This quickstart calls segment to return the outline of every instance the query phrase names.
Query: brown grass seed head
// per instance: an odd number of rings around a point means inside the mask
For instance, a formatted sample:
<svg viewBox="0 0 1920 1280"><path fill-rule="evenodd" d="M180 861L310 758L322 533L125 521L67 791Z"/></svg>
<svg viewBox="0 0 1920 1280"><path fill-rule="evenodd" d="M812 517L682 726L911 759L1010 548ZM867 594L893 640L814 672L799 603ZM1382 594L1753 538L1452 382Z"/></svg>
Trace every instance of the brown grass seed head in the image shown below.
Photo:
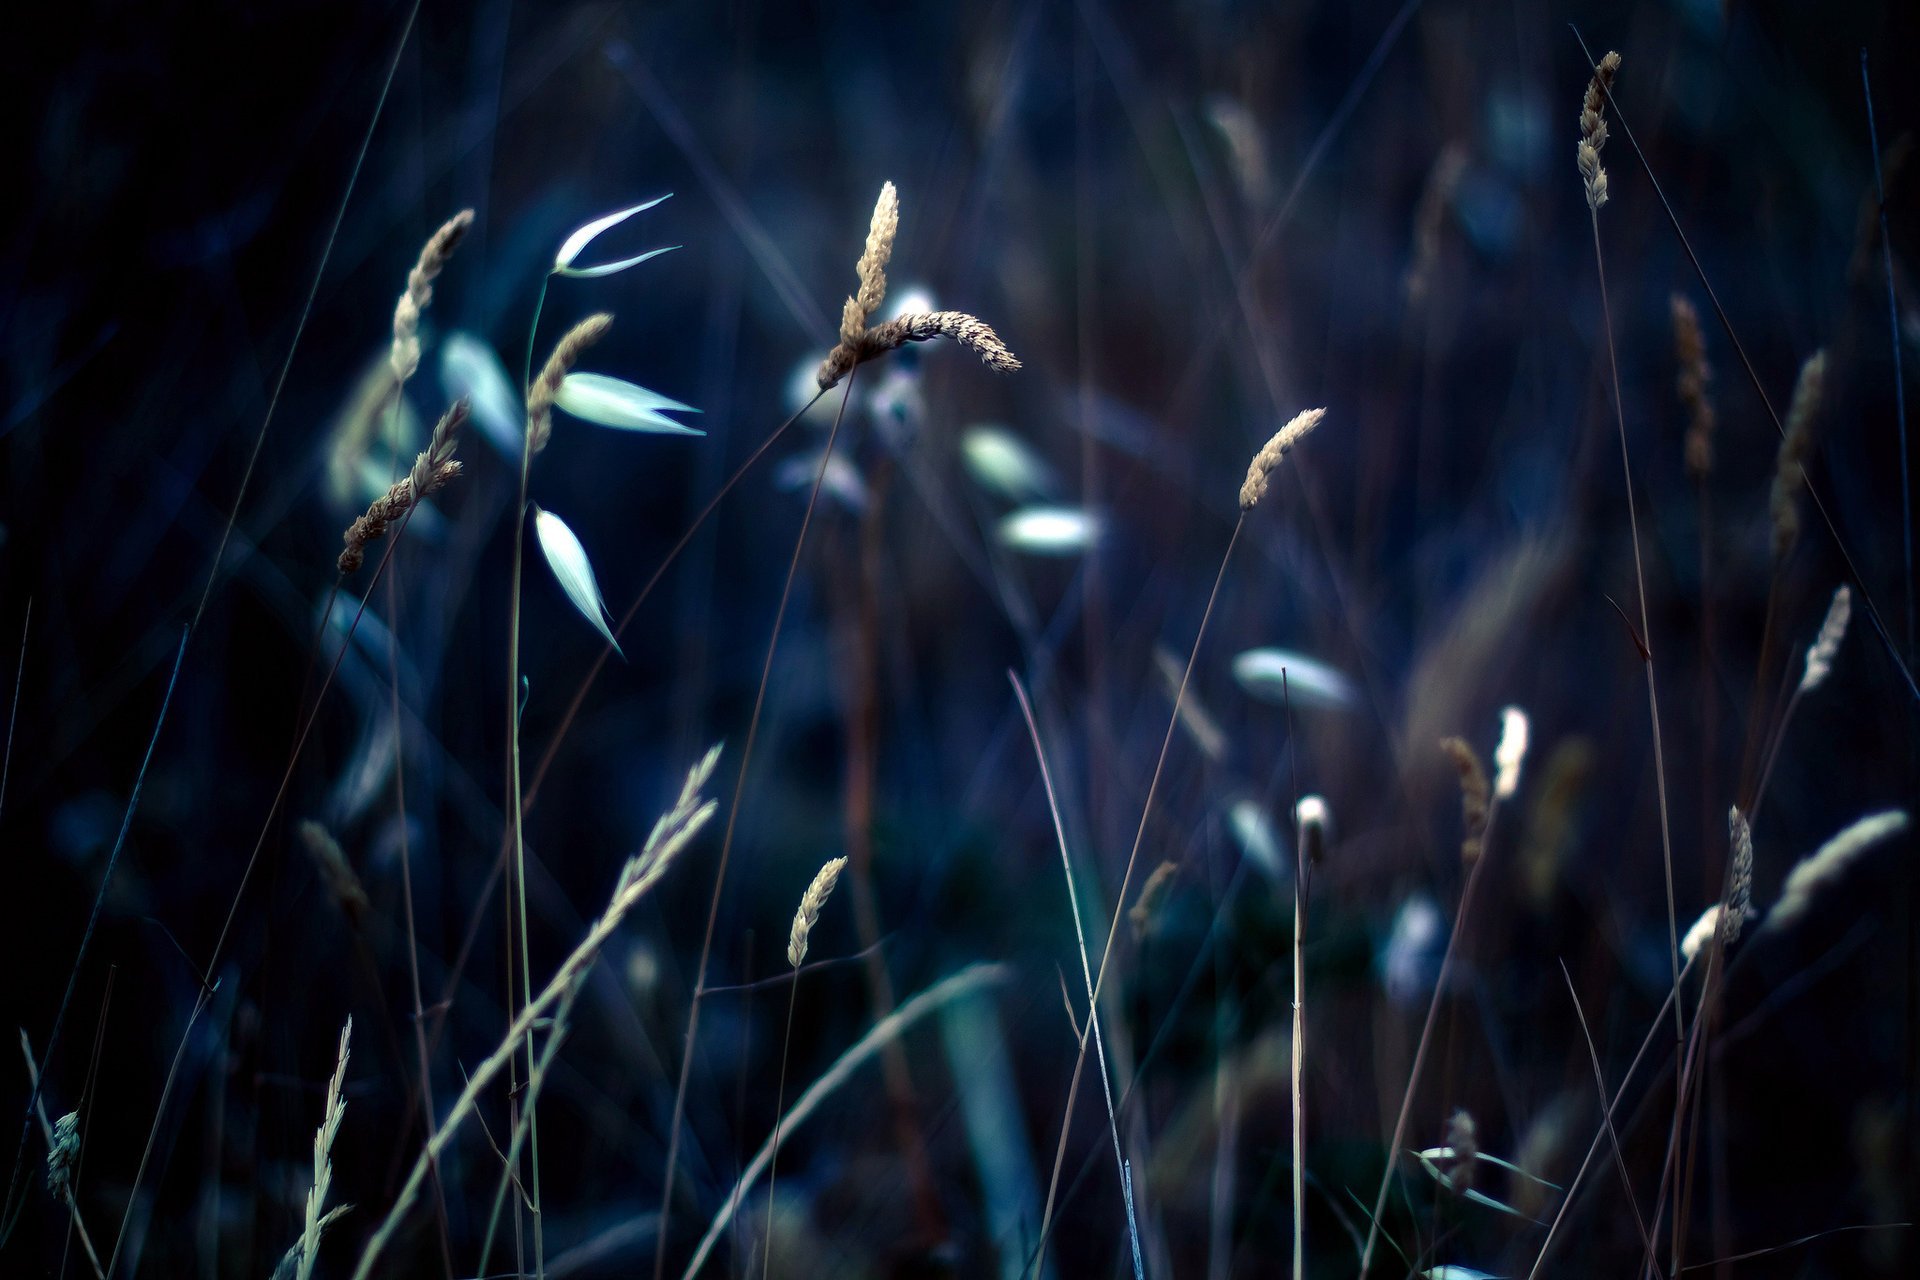
<svg viewBox="0 0 1920 1280"><path fill-rule="evenodd" d="M1322 407L1303 411L1296 415L1262 446L1251 461L1239 495L1239 502L1242 513L1251 511L1266 494L1271 473L1296 444L1319 425L1327 410Z"/></svg>
<svg viewBox="0 0 1920 1280"><path fill-rule="evenodd" d="M464 398L452 404L436 425L426 448L417 455L409 473L369 506L364 514L356 518L343 533L344 548L336 563L342 576L356 572L363 565L366 546L383 537L391 523L403 517L416 503L438 491L460 473L463 465L454 458L459 432L468 417L468 402Z"/></svg>
<svg viewBox="0 0 1920 1280"><path fill-rule="evenodd" d="M579 322L561 338L530 389L527 400L527 446L530 454L536 454L543 450L551 436L553 406L562 382L588 346L603 338L614 318L608 313L596 313Z"/></svg>
<svg viewBox="0 0 1920 1280"><path fill-rule="evenodd" d="M393 341L390 356L390 363L396 382L404 384L419 367L421 352L418 331L421 315L433 297L432 281L442 272L474 220L474 211L466 208L442 225L426 243L408 276L407 287L396 303L393 319Z"/></svg>
<svg viewBox="0 0 1920 1280"><path fill-rule="evenodd" d="M1776 560L1784 557L1797 543L1802 528L1796 496L1805 481L1804 464L1812 451L1812 434L1821 412L1826 374L1826 353L1823 348L1808 358L1800 370L1776 460L1776 469L1770 496L1770 511L1772 522L1772 551Z"/></svg>
<svg viewBox="0 0 1920 1280"><path fill-rule="evenodd" d="M1463 864L1471 867L1483 853L1483 840L1490 816L1490 788L1483 764L1471 746L1462 738L1455 736L1442 739L1439 745L1452 762L1459 776L1463 823L1461 854Z"/></svg>
<svg viewBox="0 0 1920 1280"><path fill-rule="evenodd" d="M1712 464L1712 438L1716 424L1716 413L1707 392L1713 375L1706 359L1704 337L1697 312L1691 301L1682 294L1673 293L1670 300L1676 363L1676 387L1679 398L1689 412L1689 423L1685 438L1685 464L1687 472L1698 481L1709 475Z"/></svg>
<svg viewBox="0 0 1920 1280"><path fill-rule="evenodd" d="M1596 67L1586 91L1580 116L1581 137L1577 150L1578 165L1583 178L1589 209L1595 212L1606 203L1608 196L1607 175L1600 162L1600 153L1609 138L1604 113L1607 96L1621 63L1621 56L1610 50Z"/></svg>

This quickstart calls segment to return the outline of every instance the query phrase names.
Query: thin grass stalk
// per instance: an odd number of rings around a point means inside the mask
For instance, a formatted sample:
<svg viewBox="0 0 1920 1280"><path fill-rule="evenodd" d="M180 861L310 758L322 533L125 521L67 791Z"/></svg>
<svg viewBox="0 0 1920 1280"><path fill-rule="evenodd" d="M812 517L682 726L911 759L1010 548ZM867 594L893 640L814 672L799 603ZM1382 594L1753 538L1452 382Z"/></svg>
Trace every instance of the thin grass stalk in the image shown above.
<svg viewBox="0 0 1920 1280"><path fill-rule="evenodd" d="M1651 1238L1637 1201L1625 1163L1618 1132L1613 1124L1602 1069L1584 1012L1565 962L1561 960L1560 965L1580 1026L1593 1069L1598 1097L1603 1105L1602 1129L1612 1148L1614 1163L1643 1245L1651 1249Z"/></svg>
<svg viewBox="0 0 1920 1280"><path fill-rule="evenodd" d="M1656 787L1660 816L1670 944L1669 960L1676 997L1674 1008L1676 1043L1684 1043L1685 1032L1678 998L1680 967L1671 837L1663 745L1653 661L1650 646L1652 642L1631 469L1624 420L1624 403L1621 393L1604 264L1596 208L1589 211L1603 313L1617 427L1621 448L1635 566L1643 660L1652 730Z"/></svg>
<svg viewBox="0 0 1920 1280"><path fill-rule="evenodd" d="M776 1119L770 1145L766 1221L764 1230L762 1274L763 1280L770 1278L771 1252L774 1232L775 1196L777 1173L777 1159L781 1127L781 1113L784 1106L784 1088L788 1067L791 1034L800 972L796 969L790 983L775 1108Z"/></svg>
<svg viewBox="0 0 1920 1280"><path fill-rule="evenodd" d="M1650 1021L1648 1030L1608 1104L1604 1107L1602 1124L1590 1142L1588 1151L1565 1192L1534 1262L1528 1273L1527 1280L1537 1280L1545 1258L1603 1140L1613 1131L1613 1117L1633 1078L1658 1034L1667 1013L1666 1005L1674 1000L1674 992L1669 989L1661 1007ZM1692 970L1690 961L1683 974Z"/></svg>
<svg viewBox="0 0 1920 1280"><path fill-rule="evenodd" d="M1180 709L1233 552L1245 522L1244 506L1226 546L1184 669L1142 809L1142 813L1123 874L1100 963L1095 972L1088 1024L1081 1034L1041 1227L1033 1270L1038 1275L1043 1269L1044 1257L1072 1115L1072 1106L1085 1065L1087 1044L1111 955L1119 924L1125 912L1128 891L1170 746L1178 725Z"/></svg>
<svg viewBox="0 0 1920 1280"><path fill-rule="evenodd" d="M75 1194L69 1184L58 1191L55 1195L68 1210L70 1224L79 1237L90 1264L98 1280L104 1280L104 1272L93 1242L82 1217ZM35 1093L34 1108L50 1153L54 1150L56 1143L55 1130L47 1115L44 1099L39 1092L40 1077L26 1032L21 1029L21 1044L31 1085Z"/></svg>
<svg viewBox="0 0 1920 1280"><path fill-rule="evenodd" d="M1906 590L1905 619L1908 663L1915 661L1916 619L1911 477L1901 334L1894 274L1892 265L1884 183L1866 49L1860 50L1860 68L1873 166L1881 252L1888 307L1890 342L1894 374L1899 466L1901 480L1903 575Z"/></svg>
<svg viewBox="0 0 1920 1280"><path fill-rule="evenodd" d="M1786 429L1726 313L1657 178L1608 87L1602 86L1602 93L1613 116L1643 170L1752 385L1780 437L1785 438ZM1913 702L1920 703L1920 683L1916 683L1911 667L1895 643L1827 507L1809 478L1804 488L1844 563L1849 583L1858 590L1869 621L1893 663ZM1578 30L1569 23L1573 35L1592 64L1592 56Z"/></svg>
<svg viewBox="0 0 1920 1280"><path fill-rule="evenodd" d="M825 393L816 391L814 398L774 430L721 486L658 565L612 631L618 642L648 596L721 502L776 441ZM484 904L489 901L506 870L512 847L510 834L503 831L499 852L476 899L476 905L459 948L451 962L440 1000L430 1014L432 1024L427 1034L430 1055L437 1048L454 995L462 979L484 917ZM522 814L532 811L541 787L595 679L613 651L605 645L578 687L522 795Z"/></svg>
<svg viewBox="0 0 1920 1280"><path fill-rule="evenodd" d="M1013 971L1006 965L982 963L971 965L902 1002L896 1011L876 1024L801 1095L780 1120L778 1128L787 1138L818 1109L825 1099L844 1085L855 1071L928 1014L983 987L1004 982ZM729 1224L735 1207L772 1162L774 1147L771 1137L743 1172L735 1188L728 1194L684 1271L681 1280L691 1280L707 1262Z"/></svg>
<svg viewBox="0 0 1920 1280"><path fill-rule="evenodd" d="M664 1275L672 1197L680 1136L691 1069L696 1055L700 1005L706 992L706 976L737 822L775 655L805 541L859 367L856 362L847 372L842 398L826 440L814 482L795 542L770 634L723 836L689 1011L681 1065L670 1127L658 1223L653 1277L658 1280Z"/></svg>
<svg viewBox="0 0 1920 1280"><path fill-rule="evenodd" d="M397 810L403 910L405 924L414 1039L419 1068L423 1122L430 1142L437 1121L430 1073L430 1057L425 1036L411 870L410 841L405 779L405 745L398 663L399 608L396 571L387 576L389 684L395 736L395 800ZM437 1161L431 1170L444 1279L453 1280L450 1236L443 1183Z"/></svg>
<svg viewBox="0 0 1920 1280"><path fill-rule="evenodd" d="M573 1006L584 984L585 970L568 984L566 993L557 1004L540 1055L529 1074L526 1090L526 1103L519 1122L514 1125L493 1200L480 1256L478 1275L486 1276L492 1247L504 1201L510 1186L518 1185L514 1175L522 1148L528 1136L534 1111L533 1102L546 1081L560 1046L566 1035Z"/></svg>
<svg viewBox="0 0 1920 1280"><path fill-rule="evenodd" d="M1297 869L1294 900L1292 1033L1290 1049L1290 1097L1292 1113L1292 1199L1293 1221L1292 1270L1293 1280L1304 1280L1305 1146L1304 1067L1306 1036L1304 979L1304 931L1308 897L1306 863L1298 854L1299 842L1295 841Z"/></svg>
<svg viewBox="0 0 1920 1280"><path fill-rule="evenodd" d="M27 1136L41 1096L43 1074L52 1059L88 949L99 920L118 859L124 847L149 767L166 719L191 634L183 629L175 660L142 762L136 774L116 840L109 853L93 905L48 1038L40 1072L34 1075L29 1092L19 1146L23 1165ZM12 1208L10 1217L16 1218L25 1201L25 1183L20 1190L20 1203ZM13 1223L9 1220L6 1230L0 1230L0 1242L4 1240Z"/></svg>
<svg viewBox="0 0 1920 1280"><path fill-rule="evenodd" d="M1106 1106L1117 1171L1124 1185L1127 1180L1127 1164L1119 1136L1110 1078L1099 1021L1099 1009L1094 1000L1094 984L1065 831L1051 774L1028 696L1017 676L1010 670L1009 676L1035 751L1061 856L1083 975L1089 997L1088 1028L1093 1036ZM1129 1204L1128 1228L1137 1270L1140 1251L1137 1225Z"/></svg>
<svg viewBox="0 0 1920 1280"><path fill-rule="evenodd" d="M137 1201L139 1188L152 1155L161 1120L173 1090L193 1030L211 1000L215 988L213 978L233 926L241 900L290 785L292 777L322 705L338 673L373 590L379 585L416 507L409 507L385 542L374 576L352 619L296 739L266 817L251 852L206 968L199 974L200 989L175 1049L135 1175L106 1273L111 1278ZM175 680L191 634L189 629L183 636L174 671Z"/></svg>
<svg viewBox="0 0 1920 1280"><path fill-rule="evenodd" d="M1398 1158L1404 1142L1411 1109L1437 1020L1440 1004L1452 972L1460 938L1464 935L1484 868L1491 859L1492 841L1501 807L1497 794L1489 801L1486 822L1480 833L1481 853L1470 865L1416 1048L1408 1082L1387 1149L1387 1161L1372 1210L1368 1235L1363 1247L1359 1273L1360 1280L1367 1275Z"/></svg>

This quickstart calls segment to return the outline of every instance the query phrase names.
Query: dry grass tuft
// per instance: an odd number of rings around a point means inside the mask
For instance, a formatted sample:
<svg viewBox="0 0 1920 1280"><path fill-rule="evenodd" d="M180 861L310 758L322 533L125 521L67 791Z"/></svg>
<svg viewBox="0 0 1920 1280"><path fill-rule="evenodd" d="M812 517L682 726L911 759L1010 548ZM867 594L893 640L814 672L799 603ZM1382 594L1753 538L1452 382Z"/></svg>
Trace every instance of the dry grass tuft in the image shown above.
<svg viewBox="0 0 1920 1280"><path fill-rule="evenodd" d="M1476 752L1463 738L1455 736L1441 739L1439 744L1454 766L1459 778L1463 820L1462 863L1471 868L1483 854L1483 840L1490 819L1491 793L1484 767Z"/></svg>
<svg viewBox="0 0 1920 1280"><path fill-rule="evenodd" d="M1675 357L1677 365L1676 386L1679 398L1690 414L1685 438L1684 455L1686 470L1696 481L1704 480L1712 468L1712 439L1716 423L1716 413L1707 392L1713 375L1706 358L1704 337L1696 308L1684 295L1675 292L1670 298Z"/></svg>
<svg viewBox="0 0 1920 1280"><path fill-rule="evenodd" d="M450 407L435 426L427 448L417 455L408 476L395 483L382 498L376 499L362 516L356 518L343 534L344 548L337 561L341 575L353 574L363 565L366 546L382 537L391 523L402 518L418 502L438 491L460 473L462 466L453 456L458 444L458 433L468 417L468 402L462 398Z"/></svg>
<svg viewBox="0 0 1920 1280"><path fill-rule="evenodd" d="M1303 411L1287 422L1255 455L1251 461L1239 495L1240 508L1243 513L1251 511L1266 494L1272 472L1299 441L1316 428L1324 417L1326 409L1322 407Z"/></svg>
<svg viewBox="0 0 1920 1280"><path fill-rule="evenodd" d="M404 384L417 370L422 356L418 333L421 316L433 296L432 282L442 272L474 220L474 210L465 209L441 226L425 244L413 269L409 272L406 291L397 300L393 318L393 340L389 363L397 384Z"/></svg>
<svg viewBox="0 0 1920 1280"><path fill-rule="evenodd" d="M1799 373L1778 454L1770 501L1772 524L1772 551L1776 559L1784 558L1799 540L1801 524L1796 498L1805 481L1804 465L1812 450L1812 433L1821 411L1824 394L1827 362L1825 350L1819 350L1806 360Z"/></svg>
<svg viewBox="0 0 1920 1280"><path fill-rule="evenodd" d="M562 337L530 389L527 400L527 448L530 455L543 450L551 436L553 407L562 382L586 348L601 339L610 327L613 317L607 313L596 313L579 322Z"/></svg>
<svg viewBox="0 0 1920 1280"><path fill-rule="evenodd" d="M1596 67L1586 92L1580 117L1581 137L1577 151L1578 165L1584 181L1587 201L1591 211L1595 212L1606 203L1608 196L1607 174L1600 162L1600 153L1609 138L1604 114L1607 94L1621 64L1619 52L1609 51Z"/></svg>
<svg viewBox="0 0 1920 1280"><path fill-rule="evenodd" d="M885 266L889 262L899 223L898 195L891 181L883 185L856 270L860 283L857 293L845 300L837 343L816 372L816 385L823 391L836 385L854 366L909 343L947 337L974 351L988 367L1002 373L1018 370L1022 365L989 324L968 313L953 311L911 313L871 328L868 324L886 296Z"/></svg>

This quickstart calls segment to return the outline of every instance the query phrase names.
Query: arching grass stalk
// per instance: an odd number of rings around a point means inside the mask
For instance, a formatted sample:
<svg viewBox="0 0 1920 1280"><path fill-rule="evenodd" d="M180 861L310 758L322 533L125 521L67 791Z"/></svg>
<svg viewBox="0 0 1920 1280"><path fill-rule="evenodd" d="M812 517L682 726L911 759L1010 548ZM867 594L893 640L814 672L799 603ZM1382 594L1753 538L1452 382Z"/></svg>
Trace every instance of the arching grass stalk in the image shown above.
<svg viewBox="0 0 1920 1280"><path fill-rule="evenodd" d="M681 1064L669 1132L658 1222L654 1274L657 1279L663 1275L680 1134L692 1064L696 1057L700 1007L707 992L706 977L739 814L775 656L800 559L857 372L857 365L847 370L846 385L822 451L816 475L796 538L763 661L763 667L750 717L718 861L689 1010Z"/></svg>
<svg viewBox="0 0 1920 1280"><path fill-rule="evenodd" d="M1040 1241L1030 1271L1041 1273L1078 1085L1085 1066L1088 1043L1120 921L1126 909L1127 896L1185 696L1228 567L1246 519L1267 492L1273 471L1298 442L1319 425L1325 413L1324 407L1302 411L1281 428L1252 459L1239 496L1240 513L1223 554L1184 667L1118 892L1099 966L1095 971L1087 1023L1081 1034L1039 1234Z"/></svg>

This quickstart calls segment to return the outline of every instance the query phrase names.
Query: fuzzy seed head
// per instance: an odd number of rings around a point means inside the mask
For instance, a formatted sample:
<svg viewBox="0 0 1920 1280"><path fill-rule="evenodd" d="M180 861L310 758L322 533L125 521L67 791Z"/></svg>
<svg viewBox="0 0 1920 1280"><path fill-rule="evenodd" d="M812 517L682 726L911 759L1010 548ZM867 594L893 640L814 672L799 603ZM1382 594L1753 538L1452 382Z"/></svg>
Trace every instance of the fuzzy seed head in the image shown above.
<svg viewBox="0 0 1920 1280"><path fill-rule="evenodd" d="M791 926L787 956L791 966L797 969L803 962L808 951L810 933L847 862L847 858L842 856L830 860L822 866L803 895Z"/></svg>
<svg viewBox="0 0 1920 1280"><path fill-rule="evenodd" d="M1609 138L1604 112L1608 93L1621 63L1620 55L1610 50L1595 68L1584 97L1580 120L1581 136L1577 150L1578 166L1582 176L1590 209L1595 212L1606 203L1608 196L1606 173L1600 162L1600 153Z"/></svg>
<svg viewBox="0 0 1920 1280"><path fill-rule="evenodd" d="M1240 507L1243 513L1253 510L1267 491L1271 474L1281 461L1302 439L1319 425L1326 412L1325 407L1302 411L1284 425L1255 455L1251 461L1239 495Z"/></svg>
<svg viewBox="0 0 1920 1280"><path fill-rule="evenodd" d="M1815 642L1808 649L1803 677L1799 684L1799 692L1805 693L1815 688L1825 680L1830 673L1839 648L1844 639L1850 617L1850 588L1843 583L1834 592L1829 609Z"/></svg>
<svg viewBox="0 0 1920 1280"><path fill-rule="evenodd" d="M1470 868L1483 854L1483 842L1490 815L1490 788L1482 762L1469 743L1459 736L1441 739L1439 746L1453 764L1459 777L1463 822L1461 854L1463 864Z"/></svg>

